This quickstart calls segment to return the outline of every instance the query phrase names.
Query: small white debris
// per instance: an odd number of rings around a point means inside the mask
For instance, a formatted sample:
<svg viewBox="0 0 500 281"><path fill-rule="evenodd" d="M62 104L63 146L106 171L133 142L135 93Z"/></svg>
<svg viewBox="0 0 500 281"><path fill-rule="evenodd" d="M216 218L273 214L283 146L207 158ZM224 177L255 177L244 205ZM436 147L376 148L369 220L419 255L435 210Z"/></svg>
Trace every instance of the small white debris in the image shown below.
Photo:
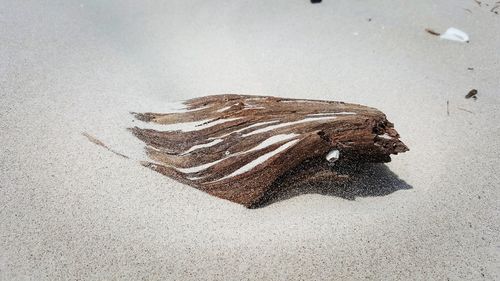
<svg viewBox="0 0 500 281"><path fill-rule="evenodd" d="M440 38L443 39L461 42L469 42L469 36L464 32L458 29L451 27L447 29L446 32L440 35Z"/></svg>
<svg viewBox="0 0 500 281"><path fill-rule="evenodd" d="M336 150L331 150L326 156L326 160L331 163L332 163L338 160L340 155L340 154L339 150L334 149Z"/></svg>

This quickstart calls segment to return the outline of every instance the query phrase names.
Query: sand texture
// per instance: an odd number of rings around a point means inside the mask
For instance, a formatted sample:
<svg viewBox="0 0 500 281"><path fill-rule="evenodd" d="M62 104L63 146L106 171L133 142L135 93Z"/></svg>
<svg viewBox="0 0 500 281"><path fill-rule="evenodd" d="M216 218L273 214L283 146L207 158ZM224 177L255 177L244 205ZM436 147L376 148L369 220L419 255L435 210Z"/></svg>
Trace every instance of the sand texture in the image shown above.
<svg viewBox="0 0 500 281"><path fill-rule="evenodd" d="M436 1L374 1L325 0L316 5L306 1L97 1L36 1L0 0L0 280L500 280L500 16L491 11L496 1L450 0ZM146 158L143 143L126 130L140 123L128 112L168 112L172 102L207 95L228 93L343 101L375 107L386 113L410 151L397 156L389 163L362 168L359 179L342 190L321 186L304 186L283 192L269 205L252 210L184 185L140 165ZM445 40L425 32L426 28L442 34L451 26L469 34L469 44ZM464 99L471 89L477 89L477 99Z"/></svg>

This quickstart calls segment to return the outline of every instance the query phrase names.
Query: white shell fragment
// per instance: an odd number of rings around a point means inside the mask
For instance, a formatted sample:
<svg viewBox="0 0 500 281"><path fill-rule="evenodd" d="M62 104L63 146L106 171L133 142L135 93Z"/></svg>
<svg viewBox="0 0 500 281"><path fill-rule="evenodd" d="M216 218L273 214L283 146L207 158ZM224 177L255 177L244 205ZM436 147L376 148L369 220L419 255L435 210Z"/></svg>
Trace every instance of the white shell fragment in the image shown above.
<svg viewBox="0 0 500 281"><path fill-rule="evenodd" d="M469 42L469 36L464 32L458 29L451 27L447 29L446 32L440 35L440 38L443 39L461 42Z"/></svg>
<svg viewBox="0 0 500 281"><path fill-rule="evenodd" d="M331 163L333 163L338 160L340 155L339 150L331 150L326 156L326 160Z"/></svg>

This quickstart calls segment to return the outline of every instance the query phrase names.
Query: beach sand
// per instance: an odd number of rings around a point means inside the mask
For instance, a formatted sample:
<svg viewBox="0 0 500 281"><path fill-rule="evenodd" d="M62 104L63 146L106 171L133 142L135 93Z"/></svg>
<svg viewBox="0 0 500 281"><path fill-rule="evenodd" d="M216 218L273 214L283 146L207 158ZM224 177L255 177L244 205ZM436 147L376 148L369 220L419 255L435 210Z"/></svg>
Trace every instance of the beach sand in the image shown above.
<svg viewBox="0 0 500 281"><path fill-rule="evenodd" d="M500 280L500 52L500 16L490 11L495 1L483 1L481 7L472 0L420 1L370 1L326 0L319 4L300 1L0 1L0 280L417 280ZM383 110L411 151L393 157L392 163L368 169L350 191L354 198L346 199L332 190L297 189L263 208L250 210L176 182L141 166L138 161L145 160L142 144L125 129L139 124L128 112L163 111L171 101L221 93L234 93L334 100L363 104ZM426 33L425 27L442 33L451 26L467 32L471 43L452 42ZM132 157L128 160L87 141L82 131L94 136L116 151ZM478 100L463 98L473 87L478 90Z"/></svg>

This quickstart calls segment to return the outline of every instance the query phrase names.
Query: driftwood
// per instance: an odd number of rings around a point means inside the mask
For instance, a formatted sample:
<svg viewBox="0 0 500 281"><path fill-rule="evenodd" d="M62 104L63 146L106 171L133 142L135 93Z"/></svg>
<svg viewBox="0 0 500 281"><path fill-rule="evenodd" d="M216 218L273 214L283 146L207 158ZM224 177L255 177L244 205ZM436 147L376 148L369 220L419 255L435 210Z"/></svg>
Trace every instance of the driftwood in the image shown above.
<svg viewBox="0 0 500 281"><path fill-rule="evenodd" d="M390 162L390 155L409 150L399 139L399 135L383 113L376 109L360 105L331 101L288 99L279 97L232 95L219 95L196 98L186 101L184 111L171 113L133 113L138 120L155 124L159 130L136 127L129 129L146 144L146 151L151 160L142 164L162 174L216 196L250 207L258 206L267 196L283 185L306 183L318 181L345 181L349 176L337 173L336 168L347 163L372 162Z"/></svg>

